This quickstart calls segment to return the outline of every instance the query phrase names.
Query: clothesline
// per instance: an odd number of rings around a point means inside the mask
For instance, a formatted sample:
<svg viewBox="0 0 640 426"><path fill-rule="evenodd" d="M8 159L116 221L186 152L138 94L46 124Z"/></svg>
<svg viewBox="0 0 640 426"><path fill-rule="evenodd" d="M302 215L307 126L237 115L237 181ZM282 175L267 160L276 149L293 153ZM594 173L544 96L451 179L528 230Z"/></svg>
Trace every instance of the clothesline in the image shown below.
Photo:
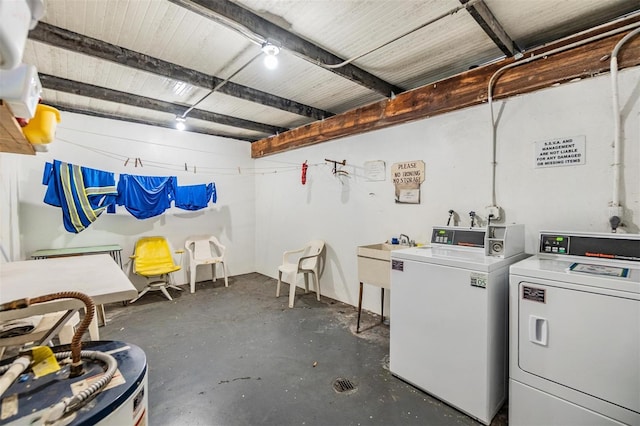
<svg viewBox="0 0 640 426"><path fill-rule="evenodd" d="M143 167L152 167L158 169L176 171L185 171L185 164L187 164L187 171L192 173L195 167L196 172L209 172L224 175L261 175L288 172L299 172L300 168L300 164L296 164L283 162L277 162L287 164L286 166L260 167L214 167L202 166L186 163L179 164L156 161L142 158ZM129 160L136 158L93 147L89 147L61 138L57 138L57 141L63 142L116 160L122 161L123 164ZM316 163L307 165L310 167L317 167L325 163ZM133 165L132 161L128 162Z"/></svg>

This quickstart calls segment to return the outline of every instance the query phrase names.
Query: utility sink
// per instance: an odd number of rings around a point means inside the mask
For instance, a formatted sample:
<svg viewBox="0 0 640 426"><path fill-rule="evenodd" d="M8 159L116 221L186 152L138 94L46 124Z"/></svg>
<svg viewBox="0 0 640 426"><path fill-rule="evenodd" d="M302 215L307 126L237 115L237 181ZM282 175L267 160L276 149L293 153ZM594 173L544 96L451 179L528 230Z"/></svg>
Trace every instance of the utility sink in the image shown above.
<svg viewBox="0 0 640 426"><path fill-rule="evenodd" d="M362 246L358 246L358 256L362 256L377 259L390 261L390 251L398 249L405 248L408 246L397 245L399 244L378 243L380 244L374 244Z"/></svg>
<svg viewBox="0 0 640 426"><path fill-rule="evenodd" d="M358 278L360 282L374 285L385 288L390 288L390 275L391 267L390 263L391 255L391 251L409 247L401 245L394 245L386 243L370 244L357 247L358 265Z"/></svg>

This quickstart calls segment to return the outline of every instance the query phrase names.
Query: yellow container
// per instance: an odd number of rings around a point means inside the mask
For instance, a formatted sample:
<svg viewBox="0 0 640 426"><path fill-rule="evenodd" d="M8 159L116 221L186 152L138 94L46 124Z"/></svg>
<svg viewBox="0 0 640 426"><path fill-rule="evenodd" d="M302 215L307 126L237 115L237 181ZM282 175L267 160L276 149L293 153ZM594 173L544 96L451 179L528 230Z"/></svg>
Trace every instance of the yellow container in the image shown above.
<svg viewBox="0 0 640 426"><path fill-rule="evenodd" d="M60 114L58 110L52 107L41 104L37 104L35 115L22 130L28 141L32 144L45 144L50 143L54 139L57 123L60 123Z"/></svg>

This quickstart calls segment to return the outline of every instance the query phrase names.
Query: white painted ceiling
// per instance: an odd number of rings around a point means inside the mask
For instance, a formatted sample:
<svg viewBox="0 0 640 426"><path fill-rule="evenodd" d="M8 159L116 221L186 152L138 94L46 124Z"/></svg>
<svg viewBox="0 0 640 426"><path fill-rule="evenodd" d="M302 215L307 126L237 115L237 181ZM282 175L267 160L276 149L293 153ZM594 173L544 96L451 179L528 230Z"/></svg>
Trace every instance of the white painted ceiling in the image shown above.
<svg viewBox="0 0 640 426"><path fill-rule="evenodd" d="M392 95L373 90L326 69L313 58L304 58L283 40L266 37L258 29L234 22L206 9L228 5L228 0L46 0L46 14L40 23L76 33L224 80L232 76L230 82L334 114L338 114ZM237 0L234 4L343 59L347 59L372 51L351 64L403 91L413 89L483 64L502 59L506 56L466 8L447 14L460 7L465 0ZM176 114L182 114L204 98L186 117L187 130L253 140L315 121L319 117L307 116L225 94L208 87L197 87L165 74L161 68L154 72L137 69L117 57L107 60L94 56L91 51L85 53L36 40L29 36L22 62L35 65L39 73L71 81L80 88L89 85L173 104L175 111L147 109L145 102L133 106L117 99L106 100L46 84L42 94L43 102L64 109L115 118L173 126ZM482 0L520 52L640 11L640 0ZM198 110L269 125L274 129L250 129L195 117ZM265 38L281 47L278 69L268 71L262 62L261 48Z"/></svg>

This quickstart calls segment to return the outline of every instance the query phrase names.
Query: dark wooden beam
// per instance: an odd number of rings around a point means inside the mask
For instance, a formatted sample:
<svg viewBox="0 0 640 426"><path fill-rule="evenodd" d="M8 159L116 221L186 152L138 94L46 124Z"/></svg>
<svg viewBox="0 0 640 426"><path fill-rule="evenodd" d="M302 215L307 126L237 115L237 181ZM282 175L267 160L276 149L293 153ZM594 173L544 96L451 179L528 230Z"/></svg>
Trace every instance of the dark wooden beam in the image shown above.
<svg viewBox="0 0 640 426"><path fill-rule="evenodd" d="M45 74L38 74L43 88L69 93L82 96L129 105L141 108L165 112L180 116L185 110L184 106L146 97L139 96L128 93L83 83ZM194 109L189 113L188 117L217 123L238 128L242 128L267 134L276 134L288 130L288 129L265 124L202 110Z"/></svg>
<svg viewBox="0 0 640 426"><path fill-rule="evenodd" d="M469 13L485 32L507 57L513 56L520 51L519 50L515 43L506 32L485 3L482 0L466 8ZM459 0L463 5L469 2L471 0Z"/></svg>
<svg viewBox="0 0 640 426"><path fill-rule="evenodd" d="M139 119L128 116L121 116L88 109L82 109L63 103L55 103L47 102L47 105L51 106L59 110L74 113L91 116L139 124L174 129L175 131L175 126L171 123L165 121L161 121L148 119ZM191 125L184 131L186 131L220 137L253 142L257 139L254 138L249 138L211 130Z"/></svg>
<svg viewBox="0 0 640 426"><path fill-rule="evenodd" d="M318 62L326 64L333 64L342 63L344 59L278 26L233 2L226 0L168 0L203 16L210 18L214 15L220 16L237 23L259 36L264 40L272 41L289 51L295 52L307 59L311 63L317 66ZM396 94L403 92L403 89L385 81L351 64L342 67L327 70L389 98L392 92Z"/></svg>
<svg viewBox="0 0 640 426"><path fill-rule="evenodd" d="M514 58L508 58L496 63L474 69L417 89L400 94L394 99L375 103L271 137L252 143L252 157L257 158L347 136L358 134L428 117L484 103L487 101L489 79L501 68L514 62ZM493 91L493 99L499 99L530 92L577 79L589 78L609 71L609 57L615 45L628 31L614 35L507 70L497 78ZM527 53L526 57L548 52L555 48L579 40L585 40L596 34L602 34L609 30L640 21L640 16L634 16L595 30L572 37ZM620 69L640 65L640 37L634 37L623 47L618 57Z"/></svg>
<svg viewBox="0 0 640 426"><path fill-rule="evenodd" d="M42 22L40 22L35 28L29 32L29 39L90 56L110 61L115 63L208 89L212 89L224 80L220 78L213 76L118 46L114 45ZM245 100L314 119L325 119L335 114L316 108L294 101L231 82L228 82L220 88L218 92Z"/></svg>

